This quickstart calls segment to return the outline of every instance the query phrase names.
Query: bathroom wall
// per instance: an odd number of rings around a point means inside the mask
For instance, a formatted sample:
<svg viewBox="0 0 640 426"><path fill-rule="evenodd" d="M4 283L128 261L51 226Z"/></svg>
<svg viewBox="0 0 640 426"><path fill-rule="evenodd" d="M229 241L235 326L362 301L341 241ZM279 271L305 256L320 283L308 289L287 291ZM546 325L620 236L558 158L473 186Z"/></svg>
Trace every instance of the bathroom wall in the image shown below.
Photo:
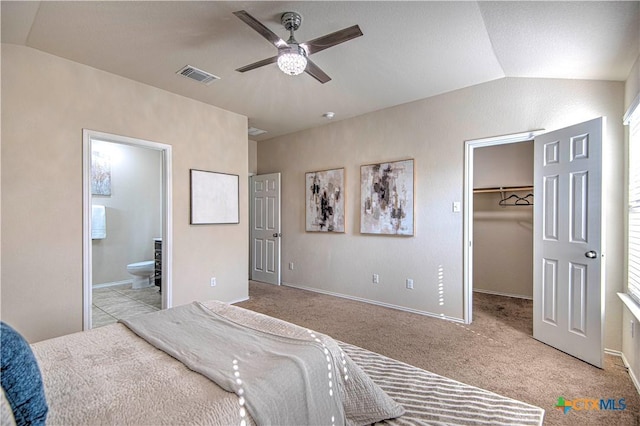
<svg viewBox="0 0 640 426"><path fill-rule="evenodd" d="M528 298L533 298L533 207L526 206L504 207L498 205L503 195L499 193L474 193L474 217L473 286L474 290L504 295ZM474 188L485 188L511 186L533 186L533 141L509 144L478 148L474 149ZM525 196L532 191L516 192L517 196Z"/></svg>
<svg viewBox="0 0 640 426"><path fill-rule="evenodd" d="M162 155L161 151L122 144L95 141L92 149L106 152L111 163L111 196L92 195L92 204L106 206L107 228L106 239L92 240L92 281L93 285L130 280L132 276L126 272L126 264L153 259L154 239L162 236Z"/></svg>

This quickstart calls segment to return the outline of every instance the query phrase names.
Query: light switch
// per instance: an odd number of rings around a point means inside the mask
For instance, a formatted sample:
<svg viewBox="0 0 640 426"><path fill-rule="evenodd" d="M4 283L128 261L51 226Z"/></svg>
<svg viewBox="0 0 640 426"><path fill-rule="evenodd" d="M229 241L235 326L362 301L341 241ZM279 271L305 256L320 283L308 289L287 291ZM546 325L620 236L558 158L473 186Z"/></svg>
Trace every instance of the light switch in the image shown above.
<svg viewBox="0 0 640 426"><path fill-rule="evenodd" d="M456 213L461 211L461 202L457 201L454 201L452 204L452 210L455 214Z"/></svg>

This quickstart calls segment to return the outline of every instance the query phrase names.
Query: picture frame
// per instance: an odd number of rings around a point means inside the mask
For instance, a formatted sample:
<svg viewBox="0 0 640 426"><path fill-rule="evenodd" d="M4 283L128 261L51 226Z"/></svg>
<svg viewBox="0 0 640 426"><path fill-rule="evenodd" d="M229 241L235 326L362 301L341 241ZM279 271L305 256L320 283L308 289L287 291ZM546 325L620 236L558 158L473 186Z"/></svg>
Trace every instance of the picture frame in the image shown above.
<svg viewBox="0 0 640 426"><path fill-rule="evenodd" d="M306 200L305 205L305 228L307 232L324 232L345 233L345 168L334 169L310 172L305 173Z"/></svg>
<svg viewBox="0 0 640 426"><path fill-rule="evenodd" d="M111 196L111 158L105 152L95 149L93 149L91 153L91 194L99 196Z"/></svg>
<svg viewBox="0 0 640 426"><path fill-rule="evenodd" d="M365 165L361 166L361 175L360 179L361 197L360 232L366 234L414 236L414 159L405 160Z"/></svg>
<svg viewBox="0 0 640 426"><path fill-rule="evenodd" d="M190 208L190 224L195 225L218 224L239 224L239 175L200 170L194 169L190 169L190 193L191 197Z"/></svg>

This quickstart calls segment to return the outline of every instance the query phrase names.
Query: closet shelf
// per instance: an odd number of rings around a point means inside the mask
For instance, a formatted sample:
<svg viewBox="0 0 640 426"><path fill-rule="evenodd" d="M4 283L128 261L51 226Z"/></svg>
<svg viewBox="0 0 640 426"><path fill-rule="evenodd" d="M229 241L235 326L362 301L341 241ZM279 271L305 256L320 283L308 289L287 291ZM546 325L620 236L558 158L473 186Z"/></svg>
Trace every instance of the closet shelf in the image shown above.
<svg viewBox="0 0 640 426"><path fill-rule="evenodd" d="M474 189L474 193L501 193L501 199L499 202L500 207L517 206L532 206L534 194L532 193L533 189L533 186L511 186L507 187L479 188ZM523 197L514 193L516 192L525 192L525 191L529 193ZM513 193L507 197L506 193Z"/></svg>
<svg viewBox="0 0 640 426"><path fill-rule="evenodd" d="M476 188L472 191L475 193L499 193L521 191L533 191L533 186L512 186L508 187L500 187L480 188Z"/></svg>

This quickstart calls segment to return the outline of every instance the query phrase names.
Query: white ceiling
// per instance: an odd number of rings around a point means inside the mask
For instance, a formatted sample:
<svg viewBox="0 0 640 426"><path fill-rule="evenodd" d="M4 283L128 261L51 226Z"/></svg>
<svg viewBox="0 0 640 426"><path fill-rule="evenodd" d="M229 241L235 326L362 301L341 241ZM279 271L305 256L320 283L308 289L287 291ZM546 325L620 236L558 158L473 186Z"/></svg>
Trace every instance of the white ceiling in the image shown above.
<svg viewBox="0 0 640 426"><path fill-rule="evenodd" d="M252 139L261 140L325 124L322 113L335 111L335 121L504 77L524 77L625 80L640 52L640 1L575 2L483 2L403 2L357 1L353 2L221 1L161 1L19 2L1 1L1 42L24 45L248 116L250 126L268 130L266 134ZM315 54L310 58L333 79L322 85L306 73L295 77L285 75L273 64L244 73L235 72L236 68L276 55L276 48L231 13L244 9L285 40L289 36L280 23L280 15L286 11L297 11L304 17L295 39L302 42L357 24L365 35ZM221 77L208 87L177 75L177 71L188 64Z"/></svg>

